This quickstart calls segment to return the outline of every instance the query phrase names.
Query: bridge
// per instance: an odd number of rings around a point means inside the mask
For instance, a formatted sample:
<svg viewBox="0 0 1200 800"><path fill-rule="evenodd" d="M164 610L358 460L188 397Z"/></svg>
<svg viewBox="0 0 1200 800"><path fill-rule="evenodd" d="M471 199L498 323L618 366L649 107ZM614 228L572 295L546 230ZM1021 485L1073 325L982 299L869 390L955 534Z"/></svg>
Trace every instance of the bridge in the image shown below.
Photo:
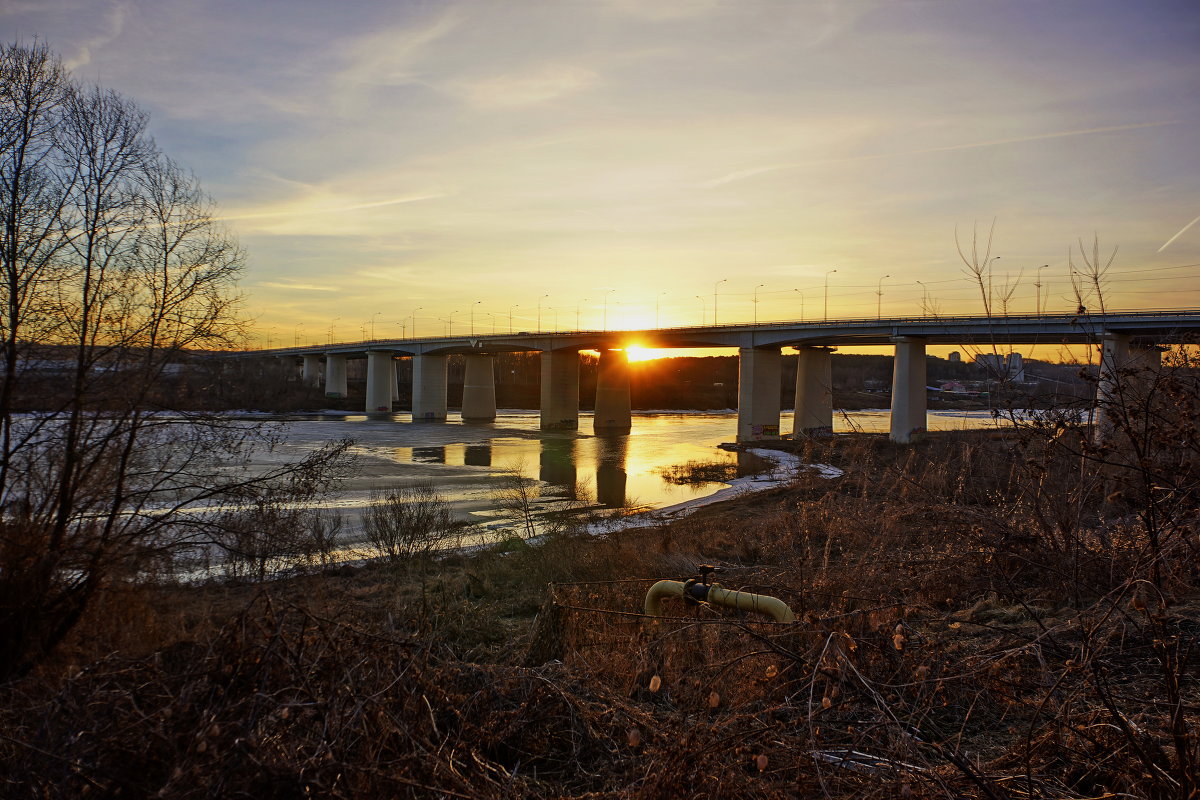
<svg viewBox="0 0 1200 800"><path fill-rule="evenodd" d="M1159 365L1162 344L1197 341L1200 331L1200 310L1140 311L1096 313L832 320L679 327L641 330L587 330L387 339L252 351L237 356L294 359L301 365L303 380L317 386L323 378L327 397L347 397L347 358L367 359L365 411L370 414L390 414L398 397L395 358L413 358L412 420L443 421L447 416L447 356L461 354L466 364L461 416L465 421L491 421L496 415L493 355L511 352L541 352L540 418L542 430L575 430L579 424L579 352L587 350L600 352L593 422L596 433L624 433L632 426L627 346L654 348L737 348L740 359L737 441L748 442L780 439L780 392L782 348L791 347L798 352L794 438L829 434L833 426L831 352L839 346L888 345L894 347L890 437L905 444L926 428L926 347L931 344L989 348L1015 345L1102 344L1100 392L1109 391L1118 369Z"/></svg>

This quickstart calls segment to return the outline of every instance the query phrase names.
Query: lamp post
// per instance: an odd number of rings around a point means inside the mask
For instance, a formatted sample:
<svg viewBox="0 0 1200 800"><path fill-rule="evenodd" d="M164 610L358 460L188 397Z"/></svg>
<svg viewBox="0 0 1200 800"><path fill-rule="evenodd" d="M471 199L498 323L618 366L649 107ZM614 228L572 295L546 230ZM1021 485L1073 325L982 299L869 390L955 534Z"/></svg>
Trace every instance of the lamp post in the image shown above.
<svg viewBox="0 0 1200 800"><path fill-rule="evenodd" d="M538 297L537 324L537 330L540 334L541 330L541 303L544 298L548 298L550 296L547 294Z"/></svg>
<svg viewBox="0 0 1200 800"><path fill-rule="evenodd" d="M416 312L423 309L423 307L418 307L412 310L410 315L412 320L412 324L410 329L413 331L413 338L417 338L416 318Z"/></svg>
<svg viewBox="0 0 1200 800"><path fill-rule="evenodd" d="M1042 285L1040 277L1041 270L1049 267L1048 263L1037 267L1036 271L1035 284L1036 291L1035 304L1036 313L1039 317L1042 313Z"/></svg>
<svg viewBox="0 0 1200 800"><path fill-rule="evenodd" d="M880 277L876 293L877 295L877 319L881 319L882 284L884 279L889 278L891 274Z"/></svg>
<svg viewBox="0 0 1200 800"><path fill-rule="evenodd" d="M374 341L376 337L375 336L375 319L383 312L374 312L372 316L370 321L371 325L370 329L371 331L371 340Z"/></svg>
<svg viewBox="0 0 1200 800"><path fill-rule="evenodd" d="M513 309L519 307L519 304L515 304L510 307L508 312L509 330L510 336L513 332Z"/></svg>
<svg viewBox="0 0 1200 800"><path fill-rule="evenodd" d="M799 288L795 288L792 290L800 295L800 321L803 322L804 318L804 294Z"/></svg>
<svg viewBox="0 0 1200 800"><path fill-rule="evenodd" d="M332 346L334 335L335 325L336 321L340 320L340 317L335 317L331 319L329 330L328 343Z"/></svg>
<svg viewBox="0 0 1200 800"><path fill-rule="evenodd" d="M656 329L660 327L660 305L661 297L668 293L664 291L660 293L656 298L656 303L655 326Z"/></svg>
<svg viewBox="0 0 1200 800"><path fill-rule="evenodd" d="M576 331L581 330L580 315L580 309L582 302L585 302L589 300L589 298L584 298L577 302L576 311Z"/></svg>
<svg viewBox="0 0 1200 800"><path fill-rule="evenodd" d="M402 334L401 338L403 339L407 338L407 322L403 320L397 321L391 324L397 324L401 325L402 329Z"/></svg>
<svg viewBox="0 0 1200 800"><path fill-rule="evenodd" d="M718 324L718 288L721 283L727 282L728 279L721 279L714 284L713 301L714 299L714 326Z"/></svg>
<svg viewBox="0 0 1200 800"><path fill-rule="evenodd" d="M602 330L607 331L607 312L608 298L609 294L615 291L615 289L607 289L604 296L603 325Z"/></svg>
<svg viewBox="0 0 1200 800"><path fill-rule="evenodd" d="M474 336L474 306L482 303L482 301L475 301L470 307L470 335Z"/></svg>
<svg viewBox="0 0 1200 800"><path fill-rule="evenodd" d="M300 338L300 331L303 325L299 324L295 327L294 336L294 346L299 348Z"/></svg>
<svg viewBox="0 0 1200 800"><path fill-rule="evenodd" d="M702 316L701 326L706 326L706 300L702 297L700 295L696 295L695 298L700 301L701 306Z"/></svg>
<svg viewBox="0 0 1200 800"><path fill-rule="evenodd" d="M922 316L928 316L928 294L927 287L923 281L918 280L916 281L922 288Z"/></svg>
<svg viewBox="0 0 1200 800"><path fill-rule="evenodd" d="M987 262L987 275L988 279L987 296L987 308L985 309L990 315L993 295L993 283L992 278L994 261L999 260L1000 256L995 256Z"/></svg>
<svg viewBox="0 0 1200 800"><path fill-rule="evenodd" d="M758 289L764 287L766 284L760 284L755 287L754 291L753 302L754 309L753 310L753 316L754 324L757 325L757 306L759 301L758 298Z"/></svg>
<svg viewBox="0 0 1200 800"><path fill-rule="evenodd" d="M450 312L446 321L447 323L447 336L451 338L452 334L453 316L457 313L461 313L457 310Z"/></svg>
<svg viewBox="0 0 1200 800"><path fill-rule="evenodd" d="M272 343L272 335L274 330L274 326L267 328L266 341L266 348L267 350L271 349Z"/></svg>
<svg viewBox="0 0 1200 800"><path fill-rule="evenodd" d="M832 274L837 272L837 269L833 269L826 272L824 286L824 320L828 322L828 298L829 276Z"/></svg>

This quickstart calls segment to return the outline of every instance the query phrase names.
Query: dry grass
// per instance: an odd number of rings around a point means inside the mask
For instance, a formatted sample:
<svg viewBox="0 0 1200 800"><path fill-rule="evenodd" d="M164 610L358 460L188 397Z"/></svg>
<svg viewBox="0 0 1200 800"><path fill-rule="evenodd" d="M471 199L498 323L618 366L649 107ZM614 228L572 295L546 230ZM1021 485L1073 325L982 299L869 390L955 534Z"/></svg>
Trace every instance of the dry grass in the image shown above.
<svg viewBox="0 0 1200 800"><path fill-rule="evenodd" d="M788 488L742 499L663 527L592 537L557 534L536 547L447 558L433 570L388 564L255 586L115 593L69 650L35 676L3 688L0 794L17 797L133 796L192 797L679 797L784 797L1183 798L1195 785L1200 700L1193 654L1200 628L1195 569L1181 534L1152 581L1146 540L1121 497L1105 504L1102 483L1076 455L1042 439L962 434L903 449L866 435L809 447L808 457L846 469L836 481L803 474ZM676 616L652 623L637 613L650 580L686 576L702 561L718 562L722 584L779 595L802 619L796 626L781 626L707 607L671 609Z"/></svg>

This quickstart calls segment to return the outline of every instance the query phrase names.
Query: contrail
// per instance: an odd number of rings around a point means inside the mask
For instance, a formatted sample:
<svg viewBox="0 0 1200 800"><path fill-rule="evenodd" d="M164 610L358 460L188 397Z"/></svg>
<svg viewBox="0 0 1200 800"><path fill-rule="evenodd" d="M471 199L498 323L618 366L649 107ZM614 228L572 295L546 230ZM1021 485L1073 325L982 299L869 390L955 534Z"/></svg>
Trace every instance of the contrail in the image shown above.
<svg viewBox="0 0 1200 800"><path fill-rule="evenodd" d="M1157 252L1161 252L1181 236L1200 220L1200 215L1187 224L1159 248Z"/></svg>
<svg viewBox="0 0 1200 800"><path fill-rule="evenodd" d="M278 217L284 217L347 212L393 205L417 202L425 200L436 199L446 196L440 193L411 196L372 202L366 202L347 206L305 209L291 208L282 210L259 212L236 213L213 218L219 221L255 219Z"/></svg>
<svg viewBox="0 0 1200 800"><path fill-rule="evenodd" d="M863 155L809 160L809 161L771 165L741 170L713 179L701 182L699 186L705 188L714 188L761 174L810 165L874 160L998 146L1069 137L1124 131L1179 124L1176 120L1158 121L1035 134L1026 136L933 147L900 152L867 154Z"/></svg>

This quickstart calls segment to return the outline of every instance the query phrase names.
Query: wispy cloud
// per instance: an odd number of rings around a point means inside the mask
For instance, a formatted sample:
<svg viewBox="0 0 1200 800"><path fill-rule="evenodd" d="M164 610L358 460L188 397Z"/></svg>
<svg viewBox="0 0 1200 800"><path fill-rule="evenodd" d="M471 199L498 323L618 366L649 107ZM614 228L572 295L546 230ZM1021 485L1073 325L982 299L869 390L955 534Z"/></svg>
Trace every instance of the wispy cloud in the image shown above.
<svg viewBox="0 0 1200 800"><path fill-rule="evenodd" d="M129 11L129 4L125 2L114 2L104 16L103 29L80 45L75 55L64 61L64 66L71 70L75 70L88 64L92 61L94 51L105 46L119 37L124 30L126 17Z"/></svg>
<svg viewBox="0 0 1200 800"><path fill-rule="evenodd" d="M1038 141L1157 127L1180 124L1176 119L1151 122L1054 132L952 145L915 149L897 152L868 154L838 158L828 158L761 166L736 171L698 184L704 188L714 188L763 174L817 164L876 160L921 155L933 153L984 148Z"/></svg>
<svg viewBox="0 0 1200 800"><path fill-rule="evenodd" d="M480 108L521 108L543 104L587 89L599 82L599 76L593 71L575 65L544 65L521 72L459 83L456 91L471 104Z"/></svg>
<svg viewBox="0 0 1200 800"><path fill-rule="evenodd" d="M325 286L313 284L301 284L286 282L266 281L262 281L257 285L288 290L327 292L336 292L341 290L336 287Z"/></svg>
<svg viewBox="0 0 1200 800"><path fill-rule="evenodd" d="M390 199L386 200L359 203L335 207L305 207L299 203L291 204L286 207L262 211L250 211L223 215L215 219L222 221L279 218L344 213L362 210L417 202L445 197L443 193L431 193Z"/></svg>

